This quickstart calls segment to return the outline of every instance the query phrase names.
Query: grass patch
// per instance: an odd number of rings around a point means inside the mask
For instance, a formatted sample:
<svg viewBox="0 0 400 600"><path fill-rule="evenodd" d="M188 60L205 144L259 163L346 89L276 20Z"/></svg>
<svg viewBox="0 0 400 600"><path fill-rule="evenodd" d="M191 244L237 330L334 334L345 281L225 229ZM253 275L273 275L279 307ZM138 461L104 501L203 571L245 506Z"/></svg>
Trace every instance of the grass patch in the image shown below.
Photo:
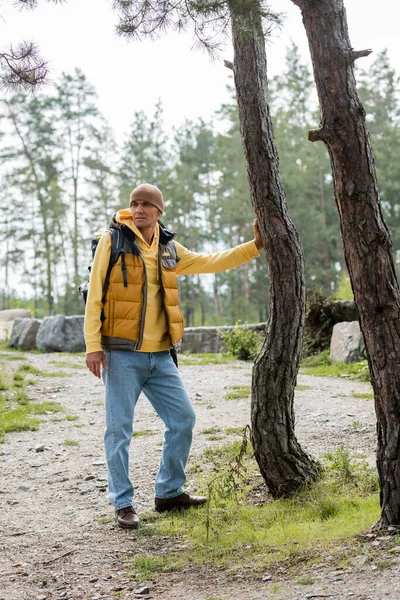
<svg viewBox="0 0 400 600"><path fill-rule="evenodd" d="M26 392L26 386L30 384L32 380L26 381L25 377L27 373L37 374L38 370L28 364L24 364L19 367L12 377L12 381L9 385L0 377L1 386L0 399L0 441L5 442L5 434L15 432L34 430L38 429L41 421L36 417L39 415L46 415L61 411L62 409L61 405L55 402L46 402L40 403L32 402Z"/></svg>
<svg viewBox="0 0 400 600"><path fill-rule="evenodd" d="M75 440L70 439L66 439L65 441L64 439L63 445L67 447L79 446L79 442Z"/></svg>
<svg viewBox="0 0 400 600"><path fill-rule="evenodd" d="M316 484L300 491L292 497L256 506L249 502L249 492L259 480L257 467L250 448L242 457L243 464L248 467L242 477L236 477L232 466L242 447L240 441L204 451L204 467L198 471L200 489L208 486L209 503L203 508L175 513L143 515L143 529L137 531L139 536L158 538L157 550L143 554L134 560L135 577L139 579L152 579L158 573L166 573L190 567L200 568L210 566L244 574L259 573L280 561L292 565L305 560L307 564L319 559L324 552L336 556L338 561L343 559L343 539L349 556L358 543L356 535L370 528L378 519L380 515L377 474L365 461L355 460L343 446L334 453L328 453L322 460L322 477ZM163 552L159 545L165 539L179 547L179 553ZM314 582L303 577L304 586Z"/></svg>
<svg viewBox="0 0 400 600"><path fill-rule="evenodd" d="M32 414L42 415L46 414L50 414L59 412L62 410L62 406L56 402L49 401L44 403L35 404L31 403L29 406L29 409Z"/></svg>
<svg viewBox="0 0 400 600"><path fill-rule="evenodd" d="M366 382L370 382L370 378L368 365L366 360L356 363L345 363L342 361L332 363L329 356L329 351L325 351L319 354L309 357L303 360L301 364L301 372L308 375L327 377L346 377L350 379L354 379Z"/></svg>
<svg viewBox="0 0 400 600"><path fill-rule="evenodd" d="M244 428L242 427L228 427L224 430L227 435L242 435L244 430Z"/></svg>
<svg viewBox="0 0 400 600"><path fill-rule="evenodd" d="M132 437L141 437L153 435L155 432L152 430L136 430L134 431L133 432Z"/></svg>
<svg viewBox="0 0 400 600"><path fill-rule="evenodd" d="M306 385L297 384L295 388L298 391L306 391L312 389L312 386Z"/></svg>
<svg viewBox="0 0 400 600"><path fill-rule="evenodd" d="M76 415L66 415L65 420L68 421L74 421L78 420L79 417Z"/></svg>
<svg viewBox="0 0 400 600"><path fill-rule="evenodd" d="M372 393L352 393L353 397L363 399L369 399L373 400L374 398L374 394Z"/></svg>
<svg viewBox="0 0 400 600"><path fill-rule="evenodd" d="M297 579L297 583L301 585L311 585L315 583L316 579L312 577L308 576L304 576Z"/></svg>
<svg viewBox="0 0 400 600"><path fill-rule="evenodd" d="M25 374L29 373L37 375L41 375L41 371L37 368L27 363L19 366L16 374L20 374L24 373Z"/></svg>
<svg viewBox="0 0 400 600"><path fill-rule="evenodd" d="M31 416L27 407L19 407L9 410L8 412L0 414L0 438L4 441L6 433L26 431L33 431L38 430L40 424L40 420ZM1 403L0 405L0 411L1 409Z"/></svg>
<svg viewBox="0 0 400 600"><path fill-rule="evenodd" d="M23 361L27 360L27 357L25 355L19 354L13 354L9 353L11 354L1 354L0 356L6 358L8 362L9 361Z"/></svg>
<svg viewBox="0 0 400 600"><path fill-rule="evenodd" d="M229 388L234 391L229 392L224 395L224 399L227 400L243 399L249 397L251 394L251 387L249 386L242 386L236 385L238 386L229 386Z"/></svg>
<svg viewBox="0 0 400 600"><path fill-rule="evenodd" d="M206 435L210 435L214 434L219 433L221 432L221 428L217 426L213 426L213 427L206 428L200 431L202 432L199 433Z"/></svg>
<svg viewBox="0 0 400 600"><path fill-rule="evenodd" d="M213 364L227 364L235 360L231 357L225 355L213 353L201 353L197 354L185 353L178 356L178 360L180 364L188 366L206 365Z"/></svg>
<svg viewBox="0 0 400 600"><path fill-rule="evenodd" d="M55 361L50 361L50 364L52 364L59 368L83 369L86 369L86 366L82 364L76 363L71 363L67 361L59 361L53 360Z"/></svg>

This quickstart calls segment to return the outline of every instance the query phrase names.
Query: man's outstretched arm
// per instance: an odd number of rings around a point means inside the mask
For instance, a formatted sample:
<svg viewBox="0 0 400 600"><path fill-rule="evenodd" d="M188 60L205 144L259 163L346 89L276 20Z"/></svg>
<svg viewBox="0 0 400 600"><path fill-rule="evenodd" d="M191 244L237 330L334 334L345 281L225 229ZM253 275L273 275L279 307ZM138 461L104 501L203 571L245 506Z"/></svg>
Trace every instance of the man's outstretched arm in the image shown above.
<svg viewBox="0 0 400 600"><path fill-rule="evenodd" d="M253 224L254 236L254 240L239 245L228 250L206 254L199 253L190 251L179 243L175 242L177 253L180 259L177 264L176 275L184 275L214 273L231 269L239 266L259 256L259 250L264 246L260 235L257 220L255 219Z"/></svg>

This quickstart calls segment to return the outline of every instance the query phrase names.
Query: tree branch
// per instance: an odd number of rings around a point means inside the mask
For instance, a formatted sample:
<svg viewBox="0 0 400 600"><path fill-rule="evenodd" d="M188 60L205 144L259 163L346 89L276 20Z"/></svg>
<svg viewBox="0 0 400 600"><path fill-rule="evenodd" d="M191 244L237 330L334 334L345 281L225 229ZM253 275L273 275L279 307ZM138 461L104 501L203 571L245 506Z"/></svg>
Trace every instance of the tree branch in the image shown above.
<svg viewBox="0 0 400 600"><path fill-rule="evenodd" d="M358 59L358 58L365 57L369 56L372 52L372 49L364 49L366 50L355 51L353 50L348 53L349 63L351 63Z"/></svg>
<svg viewBox="0 0 400 600"><path fill-rule="evenodd" d="M233 70L233 63L231 61L225 60L224 61L224 65L229 69Z"/></svg>
<svg viewBox="0 0 400 600"><path fill-rule="evenodd" d="M308 137L309 141L313 142L320 141L325 141L325 134L322 128L317 130L310 130L308 133Z"/></svg>
<svg viewBox="0 0 400 600"><path fill-rule="evenodd" d="M0 52L0 86L6 88L17 89L21 87L26 90L31 90L36 87L40 87L44 83L49 71L47 62L41 57L37 46L32 42L20 42L16 48L11 47L6 51Z"/></svg>

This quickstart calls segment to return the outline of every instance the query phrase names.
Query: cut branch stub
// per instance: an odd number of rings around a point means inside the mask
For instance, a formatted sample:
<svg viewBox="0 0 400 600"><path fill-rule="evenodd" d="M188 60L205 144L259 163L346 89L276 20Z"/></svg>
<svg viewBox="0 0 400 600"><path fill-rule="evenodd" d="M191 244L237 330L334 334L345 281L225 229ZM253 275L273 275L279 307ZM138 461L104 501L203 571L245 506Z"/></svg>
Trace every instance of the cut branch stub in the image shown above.
<svg viewBox="0 0 400 600"><path fill-rule="evenodd" d="M313 142L320 141L325 141L325 134L323 130L321 129L317 129L319 130L310 130L308 134L308 137L309 141Z"/></svg>
<svg viewBox="0 0 400 600"><path fill-rule="evenodd" d="M348 53L349 63L351 63L360 58L369 56L372 52L372 49L367 49L363 50L357 51L353 50Z"/></svg>

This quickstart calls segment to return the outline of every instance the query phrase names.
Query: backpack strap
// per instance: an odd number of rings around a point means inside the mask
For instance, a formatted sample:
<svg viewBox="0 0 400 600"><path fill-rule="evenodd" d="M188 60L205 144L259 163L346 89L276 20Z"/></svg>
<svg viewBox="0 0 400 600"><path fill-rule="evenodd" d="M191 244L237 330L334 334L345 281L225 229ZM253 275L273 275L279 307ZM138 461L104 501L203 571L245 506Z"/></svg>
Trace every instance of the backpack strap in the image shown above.
<svg viewBox="0 0 400 600"><path fill-rule="evenodd" d="M109 232L111 236L111 247L109 264L107 270L103 285L102 292L102 303L104 303L107 290L108 290L111 272L113 267L117 262L120 255L122 256L121 263L121 267L123 275L124 287L127 287L126 265L125 262L125 253L123 252L123 248L125 240L123 233L120 229L113 228L109 228Z"/></svg>

